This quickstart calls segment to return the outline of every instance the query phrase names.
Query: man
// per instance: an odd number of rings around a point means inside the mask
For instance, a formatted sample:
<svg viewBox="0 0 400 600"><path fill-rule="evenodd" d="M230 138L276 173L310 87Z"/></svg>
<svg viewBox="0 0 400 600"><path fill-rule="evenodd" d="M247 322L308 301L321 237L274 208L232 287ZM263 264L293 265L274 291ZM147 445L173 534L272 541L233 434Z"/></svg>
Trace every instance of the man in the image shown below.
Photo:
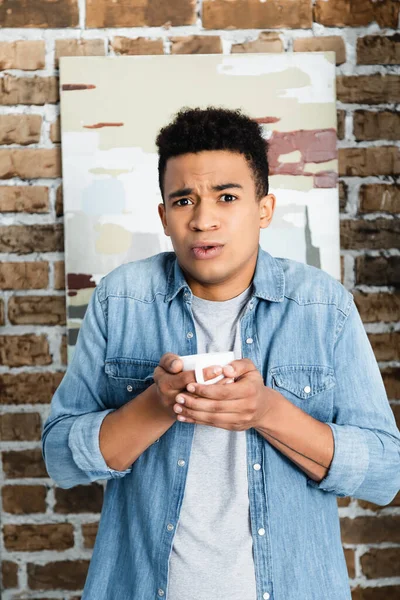
<svg viewBox="0 0 400 600"><path fill-rule="evenodd" d="M273 257L259 246L259 230L271 224L276 198L268 192L268 161L260 127L242 112L212 108L183 110L158 135L160 189L163 199L158 213L175 250L119 266L100 281L92 296L80 330L73 358L52 400L51 412L43 430L43 455L49 475L63 488L108 479L97 537L82 600L222 600L350 600L351 596L340 533L337 496L353 496L385 506L394 498L400 486L400 438L375 358L352 296L338 281L319 269L288 259ZM223 369L224 379L213 385L196 384L193 371L183 371L179 356L234 349L236 360ZM207 380L219 373L211 367L204 371Z"/></svg>

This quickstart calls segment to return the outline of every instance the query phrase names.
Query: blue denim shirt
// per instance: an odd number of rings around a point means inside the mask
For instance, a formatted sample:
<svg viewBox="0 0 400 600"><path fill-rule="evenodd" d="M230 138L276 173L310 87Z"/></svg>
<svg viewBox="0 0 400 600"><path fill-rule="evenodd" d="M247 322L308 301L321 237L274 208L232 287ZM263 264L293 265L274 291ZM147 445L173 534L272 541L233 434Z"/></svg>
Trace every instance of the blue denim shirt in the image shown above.
<svg viewBox="0 0 400 600"><path fill-rule="evenodd" d="M334 439L334 456L325 479L316 483L253 428L246 431L248 487L257 591L257 600L351 600L351 595L341 539L336 496L351 496L382 505L389 504L400 488L400 434L387 398L379 369L352 295L343 285L322 270L288 259L273 257L259 246L252 296L241 319L242 354L257 366L266 386L274 388L302 410L330 426ZM103 479L107 481L99 527L82 600L159 600L168 598L168 562L184 494L195 424L176 421L159 439L148 447L129 468L121 472L108 467L99 449L99 429L104 418L154 383L153 372L163 353L172 352L181 355L195 354L197 346L195 327L191 310L192 292L173 252L165 252L120 266L102 278L91 297L68 369L52 400L50 414L45 423L42 438L43 455L49 475L62 489ZM262 527L266 535L257 534Z"/></svg>

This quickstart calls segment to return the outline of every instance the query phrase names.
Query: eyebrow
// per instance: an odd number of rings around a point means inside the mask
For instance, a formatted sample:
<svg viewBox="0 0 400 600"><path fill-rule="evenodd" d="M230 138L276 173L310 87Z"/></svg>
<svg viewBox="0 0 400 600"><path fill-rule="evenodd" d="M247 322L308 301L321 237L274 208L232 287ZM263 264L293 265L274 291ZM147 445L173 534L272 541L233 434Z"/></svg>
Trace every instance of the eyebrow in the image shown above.
<svg viewBox="0 0 400 600"><path fill-rule="evenodd" d="M212 191L221 191L232 188L243 189L243 186L237 183L231 182L219 184L212 187ZM171 200L180 197L188 195L193 193L193 188L181 188L169 194L168 199Z"/></svg>

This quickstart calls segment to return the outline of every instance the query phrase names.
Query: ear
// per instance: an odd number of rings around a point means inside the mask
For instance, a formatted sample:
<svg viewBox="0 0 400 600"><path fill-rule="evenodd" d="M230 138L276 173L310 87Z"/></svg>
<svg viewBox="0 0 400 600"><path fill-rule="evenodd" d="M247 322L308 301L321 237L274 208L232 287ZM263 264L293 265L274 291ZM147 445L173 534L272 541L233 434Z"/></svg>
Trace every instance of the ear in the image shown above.
<svg viewBox="0 0 400 600"><path fill-rule="evenodd" d="M159 203L161 204L158 204L158 211L164 230L164 232L166 236L170 236L169 231L168 233L168 228L166 216L166 211L165 206L163 203Z"/></svg>
<svg viewBox="0 0 400 600"><path fill-rule="evenodd" d="M259 203L260 217L260 228L265 228L269 226L272 219L275 208L276 198L273 194L268 194L261 199Z"/></svg>

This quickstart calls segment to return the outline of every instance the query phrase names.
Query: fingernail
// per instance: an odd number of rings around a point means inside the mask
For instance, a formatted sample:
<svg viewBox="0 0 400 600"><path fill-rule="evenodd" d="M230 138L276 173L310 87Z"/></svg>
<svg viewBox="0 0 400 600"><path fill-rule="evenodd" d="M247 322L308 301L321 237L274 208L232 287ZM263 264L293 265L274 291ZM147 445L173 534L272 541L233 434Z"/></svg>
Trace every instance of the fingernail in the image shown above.
<svg viewBox="0 0 400 600"><path fill-rule="evenodd" d="M227 379L225 383L228 384L235 382L234 381L234 379Z"/></svg>
<svg viewBox="0 0 400 600"><path fill-rule="evenodd" d="M173 366L177 363L177 359L175 359L171 362L170 367L173 368L175 367Z"/></svg>
<svg viewBox="0 0 400 600"><path fill-rule="evenodd" d="M234 369L231 365L227 365L225 368L227 372L232 374L234 373Z"/></svg>
<svg viewBox="0 0 400 600"><path fill-rule="evenodd" d="M220 367L216 367L213 369L213 373L217 375L221 373L222 373L222 368Z"/></svg>
<svg viewBox="0 0 400 600"><path fill-rule="evenodd" d="M195 390L195 388L193 384L188 384L187 386L187 390L190 392L194 392Z"/></svg>
<svg viewBox="0 0 400 600"><path fill-rule="evenodd" d="M185 401L184 397L180 396L179 395L176 399L177 402L181 404L184 404L185 402Z"/></svg>
<svg viewBox="0 0 400 600"><path fill-rule="evenodd" d="M175 405L174 408L175 412L177 413L181 413L183 409L181 408L183 407L179 406Z"/></svg>

